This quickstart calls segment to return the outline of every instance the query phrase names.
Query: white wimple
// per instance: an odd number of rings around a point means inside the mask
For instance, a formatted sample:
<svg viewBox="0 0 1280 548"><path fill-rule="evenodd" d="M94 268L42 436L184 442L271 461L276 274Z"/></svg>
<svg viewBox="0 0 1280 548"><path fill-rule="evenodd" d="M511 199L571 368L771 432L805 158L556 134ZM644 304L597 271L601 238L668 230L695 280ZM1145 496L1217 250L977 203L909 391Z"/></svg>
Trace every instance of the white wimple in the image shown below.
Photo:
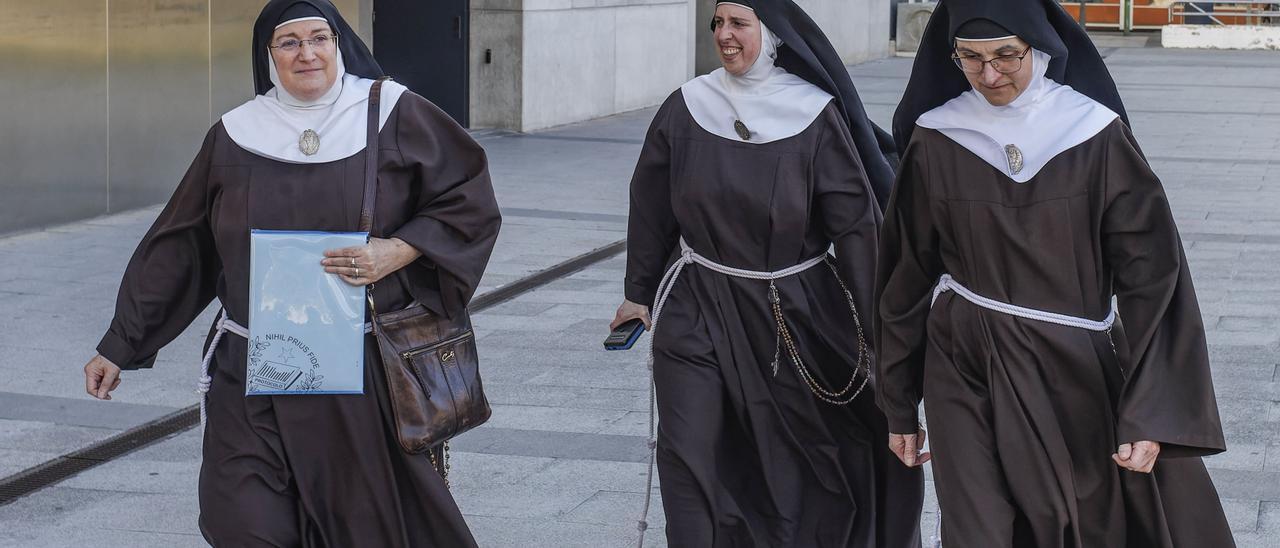
<svg viewBox="0 0 1280 548"><path fill-rule="evenodd" d="M198 379L196 392L200 394L200 423L203 427L207 421L207 393L211 386L212 379L209 373L209 366L219 343L225 333L232 333L248 340L249 332L247 328L230 319L224 310L219 313L218 319L215 324L217 329L202 360L200 377ZM372 333L372 324L365 323L365 333Z"/></svg>
<svg viewBox="0 0 1280 548"><path fill-rule="evenodd" d="M726 266L715 262L693 251L682 236L679 241L682 252L680 256L667 270L658 287L656 301L651 315L649 361L651 375L649 403L650 403L649 436L647 443L649 451L649 462L644 502L642 515L638 523L639 536L637 546L643 547L644 535L648 526L647 517L650 509L656 454L656 386L653 379L653 341L663 307L683 269L688 265L695 264L724 275L740 278L771 281L795 275L823 263L826 257L825 253L788 268L775 271L754 271Z"/></svg>

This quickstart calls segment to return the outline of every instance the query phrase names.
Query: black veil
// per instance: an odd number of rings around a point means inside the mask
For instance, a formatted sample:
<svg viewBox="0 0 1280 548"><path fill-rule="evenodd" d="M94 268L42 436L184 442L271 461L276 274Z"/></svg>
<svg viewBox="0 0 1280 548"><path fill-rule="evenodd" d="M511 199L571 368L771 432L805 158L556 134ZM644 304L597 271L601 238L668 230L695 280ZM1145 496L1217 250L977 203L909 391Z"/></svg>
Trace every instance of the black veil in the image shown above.
<svg viewBox="0 0 1280 548"><path fill-rule="evenodd" d="M1075 20L1054 0L941 0L936 7L922 37L905 93L894 115L893 130L898 152L905 151L918 117L969 90L971 86L950 58L956 30L965 23L975 19L988 19L1007 29L1036 49L1051 56L1047 77L1063 85L1067 85L1114 111L1128 125L1128 118L1115 84L1093 42Z"/></svg>
<svg viewBox="0 0 1280 548"><path fill-rule="evenodd" d="M335 6L327 0L270 0L263 9L254 24L251 56L255 89L255 94L262 95L274 86L271 81L268 64L269 56L265 54L275 29L286 11L298 4L310 5L322 14L338 37L338 43L347 73L364 78L375 79L385 75L368 48L342 17Z"/></svg>

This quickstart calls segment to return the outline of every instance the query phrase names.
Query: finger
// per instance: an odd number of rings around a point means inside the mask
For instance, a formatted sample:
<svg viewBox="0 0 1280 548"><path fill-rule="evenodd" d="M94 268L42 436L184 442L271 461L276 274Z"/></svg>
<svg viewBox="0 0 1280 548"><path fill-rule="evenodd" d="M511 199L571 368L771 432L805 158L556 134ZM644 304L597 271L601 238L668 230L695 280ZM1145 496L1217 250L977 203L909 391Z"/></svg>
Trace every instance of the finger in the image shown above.
<svg viewBox="0 0 1280 548"><path fill-rule="evenodd" d="M917 456L916 465L923 465L931 460L931 452L926 451L921 453Z"/></svg>
<svg viewBox="0 0 1280 548"><path fill-rule="evenodd" d="M1127 443L1119 445L1117 453L1121 460L1129 460L1132 454L1132 444Z"/></svg>
<svg viewBox="0 0 1280 548"><path fill-rule="evenodd" d="M1130 455L1127 459L1135 470L1141 468L1146 462L1150 454L1150 450L1141 443L1133 445Z"/></svg>
<svg viewBox="0 0 1280 548"><path fill-rule="evenodd" d="M904 461L908 466L914 466L917 455L916 439L916 435L906 435L904 439L903 455Z"/></svg>
<svg viewBox="0 0 1280 548"><path fill-rule="evenodd" d="M110 389L112 391L113 391L118 388L121 382L121 377L117 377L115 381L112 385Z"/></svg>
<svg viewBox="0 0 1280 548"><path fill-rule="evenodd" d="M99 380L98 370L86 366L85 374L86 392L88 395L96 397L96 393Z"/></svg>
<svg viewBox="0 0 1280 548"><path fill-rule="evenodd" d="M357 246L353 247L347 247L327 250L323 253L327 257L358 257L363 251L365 246Z"/></svg>
<svg viewBox="0 0 1280 548"><path fill-rule="evenodd" d="M102 379L97 388L97 397L100 399L107 399L111 388L110 388L118 379L119 372L114 370L109 369L104 374Z"/></svg>
<svg viewBox="0 0 1280 548"><path fill-rule="evenodd" d="M366 268L369 264L354 257L332 257L330 258L326 258L321 261L321 265L328 267L355 267Z"/></svg>

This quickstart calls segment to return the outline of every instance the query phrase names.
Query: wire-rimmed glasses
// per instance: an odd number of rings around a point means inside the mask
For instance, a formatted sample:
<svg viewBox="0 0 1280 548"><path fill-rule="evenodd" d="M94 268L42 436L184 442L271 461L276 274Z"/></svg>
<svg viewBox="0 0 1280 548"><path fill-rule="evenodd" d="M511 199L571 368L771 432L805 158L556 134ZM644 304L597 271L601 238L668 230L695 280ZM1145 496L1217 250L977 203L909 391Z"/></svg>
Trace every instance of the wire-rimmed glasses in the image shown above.
<svg viewBox="0 0 1280 548"><path fill-rule="evenodd" d="M990 64L994 70L1002 74L1008 74L1016 72L1021 68L1023 60L1030 52L1032 48L1028 46L1021 54L1013 55L1000 55L986 61L979 56L963 56L954 52L951 57L957 66L966 73L975 74L982 72L986 64Z"/></svg>
<svg viewBox="0 0 1280 548"><path fill-rule="evenodd" d="M309 39L305 39L301 40L292 38L285 39L273 45L268 45L269 48L292 54L300 50L305 44L317 49L327 49L331 44L336 44L337 36L333 34L318 34Z"/></svg>

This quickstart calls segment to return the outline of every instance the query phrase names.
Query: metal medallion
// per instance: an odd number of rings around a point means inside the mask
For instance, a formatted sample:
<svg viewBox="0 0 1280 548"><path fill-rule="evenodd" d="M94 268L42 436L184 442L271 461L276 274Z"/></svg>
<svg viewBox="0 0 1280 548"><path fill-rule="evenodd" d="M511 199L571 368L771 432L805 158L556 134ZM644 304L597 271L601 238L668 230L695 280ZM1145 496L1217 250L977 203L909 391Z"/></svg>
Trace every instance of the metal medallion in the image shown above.
<svg viewBox="0 0 1280 548"><path fill-rule="evenodd" d="M749 140L751 133L745 124L740 120L735 120L734 125L735 131L742 140Z"/></svg>
<svg viewBox="0 0 1280 548"><path fill-rule="evenodd" d="M1008 161L1011 174L1017 175L1024 167L1024 162L1023 155L1019 148L1012 144L1008 144L1004 148Z"/></svg>
<svg viewBox="0 0 1280 548"><path fill-rule="evenodd" d="M309 156L316 154L320 146L320 137L313 129L307 129L300 136L298 145L300 150L306 155Z"/></svg>

